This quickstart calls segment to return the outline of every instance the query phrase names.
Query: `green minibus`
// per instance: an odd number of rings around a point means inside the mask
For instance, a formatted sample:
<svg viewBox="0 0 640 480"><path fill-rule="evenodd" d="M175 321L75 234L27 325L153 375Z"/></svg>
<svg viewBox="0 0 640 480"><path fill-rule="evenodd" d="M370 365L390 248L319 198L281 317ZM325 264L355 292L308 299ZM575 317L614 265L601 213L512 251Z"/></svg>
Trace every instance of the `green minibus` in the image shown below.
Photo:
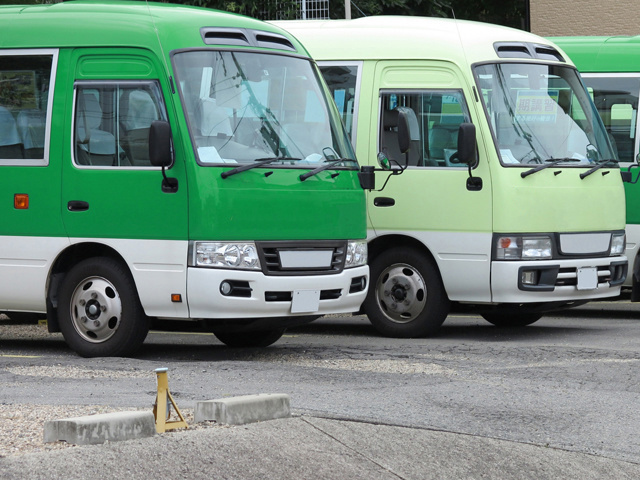
<svg viewBox="0 0 640 480"><path fill-rule="evenodd" d="M365 298L368 282L365 186L371 172L360 172L335 104L315 64L298 41L278 27L249 18L193 7L133 1L75 1L49 5L0 7L0 271L0 311L17 318L29 314L46 314L49 331L61 331L67 344L81 356L119 356L132 354L142 344L153 322L197 321L229 346L267 346L280 338L287 326L308 322L322 315L357 311Z"/></svg>
<svg viewBox="0 0 640 480"><path fill-rule="evenodd" d="M620 172L611 161L614 155L608 136L574 65L549 41L527 32L475 22L430 18L381 16L353 20L273 22L297 36L318 63L345 123L360 163L375 165L381 152L381 165L391 166L390 176L403 171L381 190L367 193L369 256L372 283L362 309L379 331L387 335L409 337L431 334L439 328L452 308L475 311L496 326L525 326L538 320L545 312L618 295L626 276L624 194Z"/></svg>
<svg viewBox="0 0 640 480"><path fill-rule="evenodd" d="M625 182L626 208L626 255L629 260L629 274L623 286L631 288L631 301L640 301L640 264L637 260L640 253L640 186L637 182L638 178L638 155L640 147L638 141L638 98L640 94L640 62L636 56L640 51L640 36L626 36L604 37L556 37L551 39L560 46L577 66L600 114L618 157L622 171L631 171L631 182Z"/></svg>

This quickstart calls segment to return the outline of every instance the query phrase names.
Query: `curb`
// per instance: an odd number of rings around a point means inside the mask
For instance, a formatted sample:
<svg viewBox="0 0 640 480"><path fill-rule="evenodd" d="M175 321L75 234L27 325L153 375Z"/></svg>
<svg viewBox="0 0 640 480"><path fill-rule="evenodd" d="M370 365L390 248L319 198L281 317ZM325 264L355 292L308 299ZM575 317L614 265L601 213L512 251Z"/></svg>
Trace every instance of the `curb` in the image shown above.
<svg viewBox="0 0 640 480"><path fill-rule="evenodd" d="M220 424L237 425L281 418L290 417L290 397L286 394L257 394L198 402L195 407L194 422L214 421Z"/></svg>
<svg viewBox="0 0 640 480"><path fill-rule="evenodd" d="M44 443L49 443L60 441L79 445L98 444L141 438L150 437L156 434L155 418L152 412L136 411L118 412L48 421L44 425Z"/></svg>

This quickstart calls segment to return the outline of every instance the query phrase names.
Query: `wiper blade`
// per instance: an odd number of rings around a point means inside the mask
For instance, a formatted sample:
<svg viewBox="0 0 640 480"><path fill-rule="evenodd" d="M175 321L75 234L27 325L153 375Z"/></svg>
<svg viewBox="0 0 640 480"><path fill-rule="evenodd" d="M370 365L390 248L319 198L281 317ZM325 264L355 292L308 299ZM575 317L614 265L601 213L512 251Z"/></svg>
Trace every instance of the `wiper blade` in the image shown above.
<svg viewBox="0 0 640 480"><path fill-rule="evenodd" d="M308 178L337 165L344 162L355 162L355 160L346 158L340 158L340 159L329 161L318 167L310 171L300 175L299 177L301 181L305 181Z"/></svg>
<svg viewBox="0 0 640 480"><path fill-rule="evenodd" d="M286 160L301 160L300 158L290 157L270 157L268 158L262 158L256 159L255 163L251 164L246 164L221 173L221 177L224 179L232 175L255 168L264 165L277 161Z"/></svg>
<svg viewBox="0 0 640 480"><path fill-rule="evenodd" d="M540 165L536 167L521 173L521 177L524 178L530 175L558 164L565 162L580 162L580 159L572 158L568 158L554 159L552 158L545 160L545 163Z"/></svg>
<svg viewBox="0 0 640 480"><path fill-rule="evenodd" d="M613 166L617 166L619 162L613 159L609 159L601 162L587 171L580 174L580 178L583 179L600 169L608 166L612 167Z"/></svg>

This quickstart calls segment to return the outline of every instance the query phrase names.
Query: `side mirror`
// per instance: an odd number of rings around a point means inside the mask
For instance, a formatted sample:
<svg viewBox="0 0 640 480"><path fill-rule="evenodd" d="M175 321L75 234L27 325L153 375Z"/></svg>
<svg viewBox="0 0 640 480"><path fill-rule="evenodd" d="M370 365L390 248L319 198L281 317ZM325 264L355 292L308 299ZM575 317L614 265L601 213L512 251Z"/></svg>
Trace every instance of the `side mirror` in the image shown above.
<svg viewBox="0 0 640 480"><path fill-rule="evenodd" d="M152 121L149 132L149 155L150 161L153 166L158 166L162 167L162 174L163 178L161 188L164 193L176 193L178 190L178 180L175 178L167 177L165 169L171 165L173 161L173 154L171 133L171 129L169 123L165 121Z"/></svg>
<svg viewBox="0 0 640 480"><path fill-rule="evenodd" d="M153 166L169 167L172 163L173 159L171 141L171 129L169 123L165 121L153 121L151 124L149 134L149 155L150 161Z"/></svg>
<svg viewBox="0 0 640 480"><path fill-rule="evenodd" d="M462 123L459 128L458 137L458 147L457 156L460 163L471 165L476 161L476 129L474 124L470 123Z"/></svg>
<svg viewBox="0 0 640 480"><path fill-rule="evenodd" d="M362 189L367 190L375 190L375 168L372 166L362 166L360 172L358 172L358 176L360 183Z"/></svg>

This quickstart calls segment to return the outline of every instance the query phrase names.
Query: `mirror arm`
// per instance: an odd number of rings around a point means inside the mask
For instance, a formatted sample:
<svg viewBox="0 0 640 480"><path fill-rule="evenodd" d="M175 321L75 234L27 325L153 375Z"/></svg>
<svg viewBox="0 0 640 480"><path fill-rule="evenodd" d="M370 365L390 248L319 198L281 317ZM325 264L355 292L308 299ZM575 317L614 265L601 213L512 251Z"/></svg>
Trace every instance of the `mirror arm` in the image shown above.
<svg viewBox="0 0 640 480"><path fill-rule="evenodd" d="M162 171L163 179L161 187L163 193L176 193L178 190L178 178L167 177L164 164L162 166Z"/></svg>

